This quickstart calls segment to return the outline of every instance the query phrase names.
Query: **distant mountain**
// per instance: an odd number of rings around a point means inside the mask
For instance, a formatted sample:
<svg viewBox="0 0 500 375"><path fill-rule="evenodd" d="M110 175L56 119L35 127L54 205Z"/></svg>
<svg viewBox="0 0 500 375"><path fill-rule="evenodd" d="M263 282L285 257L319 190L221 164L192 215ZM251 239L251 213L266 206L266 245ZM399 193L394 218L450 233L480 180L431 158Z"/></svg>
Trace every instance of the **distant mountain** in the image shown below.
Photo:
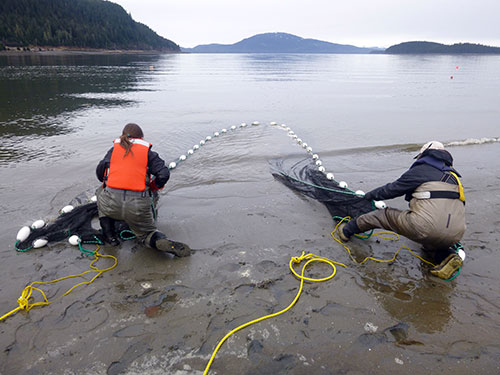
<svg viewBox="0 0 500 375"><path fill-rule="evenodd" d="M0 50L2 45L18 47L38 46L109 49L144 50L159 50L173 52L180 52L180 47L173 42L158 35L145 25L134 21L130 15L119 5L108 1L100 0L0 0Z"/></svg>
<svg viewBox="0 0 500 375"><path fill-rule="evenodd" d="M233 44L217 44L199 45L193 48L182 48L182 52L201 53L321 53L344 54L357 54L370 53L378 48L362 48L350 45L337 44L313 39L306 39L291 34L275 32L277 33L267 33L255 35Z"/></svg>
<svg viewBox="0 0 500 375"><path fill-rule="evenodd" d="M469 53L474 54L500 54L500 47L492 47L479 44L464 43L449 45L431 42L421 41L413 41L399 44L387 48L384 53L389 54L465 54Z"/></svg>

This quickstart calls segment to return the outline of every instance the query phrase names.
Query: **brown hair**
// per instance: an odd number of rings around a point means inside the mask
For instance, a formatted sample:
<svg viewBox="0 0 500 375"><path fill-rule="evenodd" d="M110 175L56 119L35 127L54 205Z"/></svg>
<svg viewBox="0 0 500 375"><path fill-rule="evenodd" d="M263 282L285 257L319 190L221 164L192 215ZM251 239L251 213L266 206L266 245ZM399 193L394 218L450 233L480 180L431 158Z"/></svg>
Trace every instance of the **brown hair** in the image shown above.
<svg viewBox="0 0 500 375"><path fill-rule="evenodd" d="M124 128L120 137L120 145L126 149L124 156L127 156L130 151L131 153L132 142L131 144L130 138L143 138L143 132L139 125L138 125L134 123L128 123Z"/></svg>

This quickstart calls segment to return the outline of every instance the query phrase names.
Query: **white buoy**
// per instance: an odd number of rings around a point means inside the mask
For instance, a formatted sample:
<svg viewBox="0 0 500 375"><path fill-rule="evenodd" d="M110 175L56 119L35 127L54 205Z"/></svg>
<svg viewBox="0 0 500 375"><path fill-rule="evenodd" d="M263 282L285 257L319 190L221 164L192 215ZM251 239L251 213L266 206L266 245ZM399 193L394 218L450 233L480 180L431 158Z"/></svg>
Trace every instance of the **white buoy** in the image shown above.
<svg viewBox="0 0 500 375"><path fill-rule="evenodd" d="M365 192L361 190L358 190L355 192L356 196L360 197L364 197L365 196Z"/></svg>
<svg viewBox="0 0 500 375"><path fill-rule="evenodd" d="M344 181L340 181L339 183L339 187L341 188L345 188L344 189L348 187L348 184Z"/></svg>
<svg viewBox="0 0 500 375"><path fill-rule="evenodd" d="M182 154L179 158L179 160L183 161L186 160L187 156L183 154L183 156Z"/></svg>
<svg viewBox="0 0 500 375"><path fill-rule="evenodd" d="M464 250L463 249L459 249L458 252L459 257L463 260L461 261L464 261L466 256L466 254Z"/></svg>
<svg viewBox="0 0 500 375"><path fill-rule="evenodd" d="M286 127L285 129L286 131L290 131L292 129L290 127Z"/></svg>
<svg viewBox="0 0 500 375"><path fill-rule="evenodd" d="M299 145L303 144L302 143L302 139L299 138L296 140Z"/></svg>
<svg viewBox="0 0 500 375"><path fill-rule="evenodd" d="M384 201L375 201L374 203L376 208L379 209L385 209L387 206Z"/></svg>
<svg viewBox="0 0 500 375"><path fill-rule="evenodd" d="M76 235L73 235L69 237L68 241L71 245L76 246L81 242L81 241L80 237Z"/></svg>
<svg viewBox="0 0 500 375"><path fill-rule="evenodd" d="M214 137L217 137L221 134L219 132L214 132Z"/></svg>
<svg viewBox="0 0 500 375"><path fill-rule="evenodd" d="M18 232L15 239L21 242L25 241L29 236L31 232L31 231L30 227L26 226L23 226Z"/></svg>
<svg viewBox="0 0 500 375"><path fill-rule="evenodd" d="M229 128L234 131L236 129L236 125L235 127L234 125Z"/></svg>
<svg viewBox="0 0 500 375"><path fill-rule="evenodd" d="M91 197L90 200L92 202L97 202L97 196L95 195Z"/></svg>
<svg viewBox="0 0 500 375"><path fill-rule="evenodd" d="M307 147L306 148L306 152L312 154L313 151L311 147L309 146Z"/></svg>
<svg viewBox="0 0 500 375"><path fill-rule="evenodd" d="M295 134L294 132L290 130L288 133L289 136L291 136Z"/></svg>
<svg viewBox="0 0 500 375"><path fill-rule="evenodd" d="M326 170L324 166L319 166L318 169L320 172L325 173Z"/></svg>
<svg viewBox="0 0 500 375"><path fill-rule="evenodd" d="M48 243L48 240L45 238L40 238L33 241L33 248L40 248L44 246Z"/></svg>
<svg viewBox="0 0 500 375"><path fill-rule="evenodd" d="M44 220L43 220L39 219L41 220L36 220L36 221L32 223L31 228L32 229L39 229L44 227L45 225L45 224Z"/></svg>
<svg viewBox="0 0 500 375"><path fill-rule="evenodd" d="M252 122L253 127L254 126L257 126L261 124L257 121L256 121Z"/></svg>
<svg viewBox="0 0 500 375"><path fill-rule="evenodd" d="M200 146L197 144L193 146L193 150L198 150Z"/></svg>
<svg viewBox="0 0 500 375"><path fill-rule="evenodd" d="M227 129L223 128L221 131L221 133L226 133L227 131Z"/></svg>
<svg viewBox="0 0 500 375"><path fill-rule="evenodd" d="M318 160L319 159L319 155L317 154L313 154L312 156L313 160Z"/></svg>
<svg viewBox="0 0 500 375"><path fill-rule="evenodd" d="M329 174L328 172L326 176L328 180L334 180L334 174L330 172Z"/></svg>
<svg viewBox="0 0 500 375"><path fill-rule="evenodd" d="M192 155L194 153L193 149L189 149L187 152L188 155Z"/></svg>
<svg viewBox="0 0 500 375"><path fill-rule="evenodd" d="M318 166L321 166L322 165L322 161L320 160L318 160L314 163Z"/></svg>
<svg viewBox="0 0 500 375"><path fill-rule="evenodd" d="M277 123L273 121L274 122L270 122L271 127L272 126L276 126L277 124Z"/></svg>
<svg viewBox="0 0 500 375"><path fill-rule="evenodd" d="M241 127L243 128L247 126L247 124L245 123L241 123L240 126Z"/></svg>
<svg viewBox="0 0 500 375"><path fill-rule="evenodd" d="M297 139L299 137L295 134L293 135L292 136L293 139Z"/></svg>
<svg viewBox="0 0 500 375"><path fill-rule="evenodd" d="M63 214L71 212L74 208L75 207L71 205L67 205L62 208L60 212Z"/></svg>
<svg viewBox="0 0 500 375"><path fill-rule="evenodd" d="M176 164L175 162L171 162L168 167L170 169L174 169L176 168Z"/></svg>
<svg viewBox="0 0 500 375"><path fill-rule="evenodd" d="M301 148L305 148L304 149L308 147L307 143L303 142L301 146L303 147Z"/></svg>
<svg viewBox="0 0 500 375"><path fill-rule="evenodd" d="M205 139L205 141L209 141L213 138L211 136L207 136Z"/></svg>
<svg viewBox="0 0 500 375"><path fill-rule="evenodd" d="M202 140L199 142L200 146L202 146L206 143L204 142L206 141Z"/></svg>

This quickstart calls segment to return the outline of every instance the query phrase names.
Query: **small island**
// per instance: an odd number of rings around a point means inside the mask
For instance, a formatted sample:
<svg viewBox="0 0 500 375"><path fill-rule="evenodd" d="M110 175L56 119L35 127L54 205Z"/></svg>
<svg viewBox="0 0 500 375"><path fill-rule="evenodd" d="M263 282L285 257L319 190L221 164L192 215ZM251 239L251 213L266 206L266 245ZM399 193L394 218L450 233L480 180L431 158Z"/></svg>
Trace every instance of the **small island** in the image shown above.
<svg viewBox="0 0 500 375"><path fill-rule="evenodd" d="M383 53L388 54L500 54L500 48L498 47L487 46L479 44L463 43L448 45L433 42L421 41L411 41L394 45L386 49Z"/></svg>

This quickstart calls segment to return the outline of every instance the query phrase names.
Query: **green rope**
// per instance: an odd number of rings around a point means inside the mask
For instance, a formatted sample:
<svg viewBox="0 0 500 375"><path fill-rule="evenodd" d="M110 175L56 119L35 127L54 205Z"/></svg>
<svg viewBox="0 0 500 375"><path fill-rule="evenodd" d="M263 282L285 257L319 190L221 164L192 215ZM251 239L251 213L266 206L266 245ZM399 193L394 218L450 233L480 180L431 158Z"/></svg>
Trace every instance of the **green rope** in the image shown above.
<svg viewBox="0 0 500 375"><path fill-rule="evenodd" d="M352 195L356 196L355 192L347 188L343 189L345 190L340 190L328 188L323 186L316 185L302 180L300 180L285 173L280 171L280 175L281 174L291 179L309 186L324 190L338 193L342 193L348 195Z"/></svg>
<svg viewBox="0 0 500 375"><path fill-rule="evenodd" d="M82 245L82 241L79 241L78 244L79 248L81 252L86 254L95 255L95 251L88 250L83 247Z"/></svg>
<svg viewBox="0 0 500 375"><path fill-rule="evenodd" d="M135 239L136 237L136 235L130 230L122 230L119 234L119 235L122 240L128 240ZM130 234L130 236L127 236L126 238L125 234Z"/></svg>
<svg viewBox="0 0 500 375"><path fill-rule="evenodd" d="M32 245L25 249L22 249L18 248L18 244L22 241L17 240L15 244L15 250L19 252L25 252L33 248L33 245Z"/></svg>
<svg viewBox="0 0 500 375"><path fill-rule="evenodd" d="M445 280L446 281L451 281L457 277L460 273L461 269L461 267L459 267L458 271L451 277L450 278Z"/></svg>

